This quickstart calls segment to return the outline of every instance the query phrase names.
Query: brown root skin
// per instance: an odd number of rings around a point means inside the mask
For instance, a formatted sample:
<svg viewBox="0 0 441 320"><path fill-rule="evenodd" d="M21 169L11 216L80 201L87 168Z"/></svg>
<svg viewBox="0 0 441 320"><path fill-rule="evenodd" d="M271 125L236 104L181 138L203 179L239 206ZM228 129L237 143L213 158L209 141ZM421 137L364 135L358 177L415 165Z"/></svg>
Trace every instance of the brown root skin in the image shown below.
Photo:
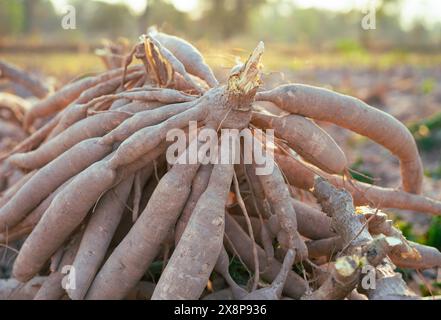
<svg viewBox="0 0 441 320"><path fill-rule="evenodd" d="M61 110L80 96L86 90L94 86L112 78L122 75L124 69L120 68L106 72L98 76L85 78L72 83L68 84L53 94L37 103L26 113L24 121L24 127L29 128L36 118L47 116ZM131 70L135 70L139 67L134 66Z"/></svg>
<svg viewBox="0 0 441 320"><path fill-rule="evenodd" d="M185 92L191 94L198 94L200 90L201 89L194 89L194 85L191 85L187 80L186 82L185 78L178 73L175 72L173 79L173 82L169 86L177 90ZM201 88L205 92L209 89L208 85L199 78L190 74L189 73L189 78Z"/></svg>
<svg viewBox="0 0 441 320"><path fill-rule="evenodd" d="M318 240L337 236L332 230L331 227L331 219L326 214L321 211L311 207L306 204L292 198L292 203L296 213L299 234L307 238L313 240ZM264 220L265 232L269 232L272 236L276 236L280 229L280 224L276 215L272 215L270 219ZM256 240L260 244L262 244L262 235L261 224L258 218L251 216L251 220ZM246 224L242 215L236 207L228 209L232 213L241 226L246 229ZM252 204L247 203L247 208L252 209ZM250 214L255 212L249 210Z"/></svg>
<svg viewBox="0 0 441 320"><path fill-rule="evenodd" d="M264 50L264 46L261 41L251 54L245 63L232 69L228 78L227 85L219 86L208 91L202 98L208 106L209 110L204 121L207 127L215 129L224 128L238 129L239 130L248 127L251 119L252 105L254 101L255 95L260 84L261 68L260 61Z"/></svg>
<svg viewBox="0 0 441 320"><path fill-rule="evenodd" d="M400 122L390 115L382 111L372 107L355 98L337 93L326 89L298 84L291 84L278 87L269 91L259 92L256 96L256 100L265 100L273 102L279 107L291 113L302 115L313 119L330 122L351 130L369 138L388 149L400 159L403 190L417 194L421 193L423 174L422 164L414 138L407 128Z"/></svg>
<svg viewBox="0 0 441 320"><path fill-rule="evenodd" d="M190 102L186 103L181 103L168 105L151 110L147 110L137 113L122 123L118 127L107 133L102 139L103 144L111 144L115 142L119 142L125 140L137 131L145 127L148 127L162 122L171 117L173 117L191 108L195 105L195 102Z"/></svg>
<svg viewBox="0 0 441 320"><path fill-rule="evenodd" d="M28 137L15 146L11 151L0 153L0 161L2 161L11 155L18 152L22 152L26 151L31 150L39 145L50 133L56 126L59 120L60 120L61 114L59 113L50 120L43 126L33 133Z"/></svg>
<svg viewBox="0 0 441 320"><path fill-rule="evenodd" d="M157 40L165 47L172 52L177 59L182 62L187 72L196 76L200 78L206 82L210 87L215 87L219 84L213 73L210 67L206 64L202 55L195 47L188 42L180 38L163 33L159 32L150 32L149 35Z"/></svg>
<svg viewBox="0 0 441 320"><path fill-rule="evenodd" d="M123 214L133 181L133 175L124 180L117 186L109 190L100 200L93 214L87 223L79 248L72 265L75 269L75 289L66 291L72 300L80 300L84 298L105 256L111 240Z"/></svg>
<svg viewBox="0 0 441 320"><path fill-rule="evenodd" d="M332 230L331 225L331 220L327 217L325 213L310 206L296 199L292 199L292 204L296 212L299 233L304 236L312 240L317 239L321 239L331 237L336 235Z"/></svg>
<svg viewBox="0 0 441 320"><path fill-rule="evenodd" d="M255 273L251 290L252 291L256 290L258 287L260 271L259 264L256 241L254 234L253 226L244 201L241 192L239 182L237 175L241 173L237 169L238 173L234 172L233 179L234 193L236 198L237 204L238 204L245 219L247 230L250 237L252 241L253 245L252 249L254 258L254 267ZM237 167L240 168L240 166Z"/></svg>
<svg viewBox="0 0 441 320"><path fill-rule="evenodd" d="M206 189L208 185L212 170L213 166L210 164L204 165L199 168L198 172L193 180L192 185L191 192L184 208L177 222L175 229L175 244L177 245L188 223L196 205L200 197Z"/></svg>
<svg viewBox="0 0 441 320"><path fill-rule="evenodd" d="M367 244L372 241L372 237L369 233L368 228L363 226L367 223L363 216L356 215L352 197L349 192L343 189L337 189L328 182L322 178L316 176L313 193L322 207L323 211L327 213L327 215L331 217L331 227L343 240L344 244L349 246L347 251L351 253L353 249Z"/></svg>
<svg viewBox="0 0 441 320"><path fill-rule="evenodd" d="M51 273L56 272L59 266L65 250L65 246L61 246L51 257L50 261L49 270Z"/></svg>
<svg viewBox="0 0 441 320"><path fill-rule="evenodd" d="M262 246L261 229L261 224L258 218L254 217L250 217L250 220L254 235L256 243ZM231 210L234 208L230 208L228 209L231 215L240 225L244 230L248 230L248 224L242 212L238 212L241 210L235 211ZM267 220L263 220L265 227L266 225Z"/></svg>
<svg viewBox="0 0 441 320"><path fill-rule="evenodd" d="M376 287L369 290L369 297L373 299L415 299L414 295L407 287L400 274L394 271L395 266L391 263L387 255L398 249L402 257L410 257L419 260L422 256L406 245L407 241L396 228L381 228L378 222L387 221L381 218L372 227L385 230L388 237L384 235L379 235L374 238L370 235L368 228L368 222L363 212L367 210L372 218L377 218L376 213L371 213L372 209L367 208L357 215L350 194L345 189L338 189L322 178L316 176L313 193L325 212L332 217L332 226L343 241L344 246L339 255L346 251L352 254L351 258L356 262L357 267L353 266L354 272L367 262L376 269ZM334 272L313 295L325 296L330 293L338 292L338 287L331 290L324 290L333 286L338 282L331 279L338 274ZM351 272L345 269L354 263L339 263L339 258L335 264L336 272L339 265L348 276ZM344 289L352 291L355 287L352 282L343 285Z"/></svg>
<svg viewBox="0 0 441 320"><path fill-rule="evenodd" d="M96 161L100 160L112 150L112 146L98 144L98 138L92 138L84 141L76 145L42 168L26 182L10 200L5 205L0 208L0 232L5 231L7 227L11 228L21 220L34 208L53 191L64 182L70 178L83 170Z"/></svg>
<svg viewBox="0 0 441 320"><path fill-rule="evenodd" d="M251 106L259 83L260 71L259 65L261 56L263 52L263 44L258 46L244 65L237 71L230 75L228 86L221 86L210 90L200 99L200 103L192 108L174 116L155 126L143 128L132 135L121 144L116 153L110 161L110 165L113 169L133 161L137 158L153 149L159 142L165 139L168 132L172 129L183 128L188 126L189 121L204 121L207 127L216 129L221 127L228 128L241 129L248 126L251 116Z"/></svg>
<svg viewBox="0 0 441 320"><path fill-rule="evenodd" d="M161 159L169 144L165 142L161 142L158 146L151 151L143 155L139 158L117 172L118 176L117 181L121 181L127 176L135 173L140 170L145 169L146 166L151 166L155 162Z"/></svg>
<svg viewBox="0 0 441 320"><path fill-rule="evenodd" d="M0 203L0 207L1 207L10 200L21 187L34 175L37 171L34 170L21 177L17 182L1 193Z"/></svg>
<svg viewBox="0 0 441 320"><path fill-rule="evenodd" d="M266 223L263 219L265 218L276 217L276 216L272 214L270 206L267 199L265 198L265 194L260 181L252 165L244 165L243 170L244 176L251 194L244 202L252 202L247 207L249 212L258 218L258 224L251 225L255 231L254 235L258 242L262 245L265 252L266 258L270 260L274 258L274 252L273 241L277 233L277 232L272 235ZM233 206L230 211L231 212L235 211ZM241 210L241 214L243 214L243 210ZM279 228L280 230L280 224L278 224ZM255 250L253 246L253 251ZM256 282L257 277L255 277Z"/></svg>
<svg viewBox="0 0 441 320"><path fill-rule="evenodd" d="M0 243L8 243L22 238L27 235L31 233L33 229L37 224L57 194L59 193L72 181L73 177L65 182L54 191L51 193L34 209L22 220L12 228L0 234Z"/></svg>
<svg viewBox="0 0 441 320"><path fill-rule="evenodd" d="M441 253L435 248L409 241L404 237L401 231L393 225L393 221L388 219L388 216L384 212L367 207L359 207L358 209L361 214L365 215L369 222L369 230L371 234L382 235L395 238L401 241L401 243L389 248L387 252L388 256L397 267L416 269L423 269L441 267Z"/></svg>
<svg viewBox="0 0 441 320"><path fill-rule="evenodd" d="M252 292L246 296L243 300L280 300L282 295L282 291L286 281L288 274L291 269L295 259L295 250L289 249L286 254L281 268L278 274L269 287L263 288Z"/></svg>
<svg viewBox="0 0 441 320"><path fill-rule="evenodd" d="M281 117L276 117L265 113L253 112L253 116L252 123L262 129L266 129L271 128L275 130L275 135L287 142L289 146L293 149L307 161L316 166L329 173L342 173L348 165L345 155L341 149L328 133L327 133L312 121L301 116L295 115L289 115Z"/></svg>
<svg viewBox="0 0 441 320"><path fill-rule="evenodd" d="M244 298L248 293L246 290L241 287L234 281L229 272L229 258L225 248L223 246L220 253L215 266L214 270L222 276L225 280L230 288L232 295L235 299L240 300Z"/></svg>
<svg viewBox="0 0 441 320"><path fill-rule="evenodd" d="M153 171L153 166L148 166L135 173L133 184L132 191L132 221L135 222L139 215L142 195L143 190L149 179Z"/></svg>
<svg viewBox="0 0 441 320"><path fill-rule="evenodd" d="M271 217L272 215L271 209L267 199L266 199L264 191L261 182L259 178L256 174L255 167L252 165L245 165L245 171L248 184L250 188L250 192L252 192L252 197L253 205L252 207L256 213L257 216L262 215L263 218L267 219Z"/></svg>
<svg viewBox="0 0 441 320"><path fill-rule="evenodd" d="M178 128L183 128L188 126L189 121L200 121L205 118L207 110L205 107L194 107L170 118L159 124L141 129L133 134L122 143L115 154L110 161L111 167L116 168L132 162L142 155L147 153L158 145L161 141L165 140L167 134L171 129Z"/></svg>
<svg viewBox="0 0 441 320"><path fill-rule="evenodd" d="M421 195L414 194L391 188L381 187L353 180L349 182L340 176L328 174L297 159L293 159L291 156L275 153L276 162L280 165L284 173L288 180L292 185L305 190L308 190L313 187L315 172L326 179L337 188L344 188L352 194L356 206L367 205L381 209L392 208L408 210L436 215L441 215L441 202Z"/></svg>
<svg viewBox="0 0 441 320"><path fill-rule="evenodd" d="M84 96L79 98L74 102L70 104L61 112L57 114L60 118L57 124L53 129L49 135L48 140L56 136L74 124L86 118L88 114L89 109L97 102L103 99L103 95L109 94L113 92L118 85L118 79L114 79L107 82L105 82L89 89L83 92ZM137 74L133 74L128 77L128 79L133 78Z"/></svg>
<svg viewBox="0 0 441 320"><path fill-rule="evenodd" d="M94 99L114 92L119 86L121 81L119 77L100 83L98 83L94 86L82 92L80 96L75 101L76 104L84 104ZM126 80L132 80L135 76L135 74L132 74L132 76ZM142 73L136 73L136 77L140 77Z"/></svg>
<svg viewBox="0 0 441 320"><path fill-rule="evenodd" d="M24 132L22 128L17 125L16 125L11 122L3 121L5 120L0 119L0 140L6 139L18 142L21 141L27 137L27 134Z"/></svg>
<svg viewBox="0 0 441 320"><path fill-rule="evenodd" d="M129 207L126 207L121 219L121 221L117 228L110 244L110 248L116 248L119 244L129 232L134 223L132 220L132 213ZM158 169L158 181L156 178L155 168L153 168L153 176L148 182L143 192L141 201L141 205L142 211L145 210L147 204L150 199L153 192L157 185L159 180L164 176L165 172L165 168ZM161 163L160 155L157 159L153 159L147 166L152 164L156 162ZM128 199L129 203L130 203L132 199L132 195L131 193ZM123 174L126 176L128 174Z"/></svg>
<svg viewBox="0 0 441 320"><path fill-rule="evenodd" d="M408 288L406 284L402 278L401 274L394 272L392 264L386 262L382 265L376 267L376 275L375 288L368 290L368 294L369 300L417 300L422 299L417 296Z"/></svg>
<svg viewBox="0 0 441 320"><path fill-rule="evenodd" d="M200 300L238 300L234 296L231 288L227 288L225 289L219 290L208 294L201 298L203 299Z"/></svg>
<svg viewBox="0 0 441 320"><path fill-rule="evenodd" d="M304 190L308 190L312 188L314 184L314 171L308 169L308 167L305 167L301 161L297 159L294 159L292 155L288 155L277 152L274 153L275 160L284 174L289 184L296 187Z"/></svg>
<svg viewBox="0 0 441 320"><path fill-rule="evenodd" d="M252 251L252 245L251 240L247 234L233 218L228 214L225 215L225 230L228 241L224 241L228 251L233 255L239 255L243 261L250 270L253 270L254 262ZM275 259L268 260L262 247L257 247L259 259L259 264L261 268L262 272L260 276L263 279L268 282L272 282L277 276L281 268L281 264ZM292 271L289 271L283 291L284 295L294 298L300 298L306 290L307 286L306 282L299 275Z"/></svg>
<svg viewBox="0 0 441 320"><path fill-rule="evenodd" d="M116 109L109 109L109 111L121 111L130 113L134 114L149 110L157 109L157 108L165 106L164 104L157 102L152 102L134 101L129 103L128 103Z"/></svg>
<svg viewBox="0 0 441 320"><path fill-rule="evenodd" d="M418 269L426 269L440 267L441 265L441 253L435 248L412 242L409 242L410 246L418 252L419 256L410 256L407 249L402 256L403 251L399 247L395 248L384 248L385 252L396 266L401 268ZM316 258L324 256L329 260L332 254L338 253L343 247L343 240L339 237L332 237L332 238L310 241L306 242L309 254L309 258Z"/></svg>
<svg viewBox="0 0 441 320"><path fill-rule="evenodd" d="M66 246L57 270L49 275L35 296L33 300L58 300L62 298L65 294L65 290L63 287L63 279L65 279L66 275L64 268L72 265L80 243L81 237L83 233L79 231Z"/></svg>
<svg viewBox="0 0 441 320"><path fill-rule="evenodd" d="M267 259L273 259L274 257L273 237L271 235L269 230L267 226L263 221L263 219L260 219L259 223L260 227L260 233L259 233L262 245L264 249Z"/></svg>
<svg viewBox="0 0 441 320"><path fill-rule="evenodd" d="M51 90L48 85L45 84L44 80L41 80L32 75L27 73L15 66L0 60L0 78L6 78L25 87L25 88L29 90L38 98L43 99L48 95Z"/></svg>
<svg viewBox="0 0 441 320"><path fill-rule="evenodd" d="M146 300L150 300L156 285L156 284L151 282L145 281L140 281L133 290L131 290L127 296L126 295L125 300L141 300L145 301Z"/></svg>
<svg viewBox="0 0 441 320"><path fill-rule="evenodd" d="M440 201L423 196L405 192L397 189L380 187L361 182L354 182L355 187L346 182L345 184L341 178L342 177L337 177L332 183L337 186L347 188L354 196L354 200L357 205L369 205L380 208L392 208L417 211L418 212L429 213L433 215L441 215L441 203Z"/></svg>
<svg viewBox="0 0 441 320"><path fill-rule="evenodd" d="M198 299L211 290L207 285L213 270L219 275L212 278L214 291L219 289L218 279L236 299L281 299L283 295L298 299L344 299L352 295L357 299L356 289L374 299L415 298L394 270L395 265L422 269L440 266L441 254L436 249L408 242L385 214L355 208L353 201L380 207L411 208L440 215L441 203L418 195L421 185L421 160L407 129L395 119L353 98L309 86L289 85L259 93L263 42L259 44L246 62L233 68L225 84L208 87L190 71L179 57L188 47L174 51L153 34L148 34L131 52L145 64L122 70L115 70L69 85L42 102L35 114L56 113L46 126L12 151L39 148L25 154L14 155L0 166L0 191L3 187L2 173L14 174L8 182L23 174L12 163L39 170L27 180L10 189L0 201L0 240L16 239L30 233L15 260L13 275L23 282L49 266L51 273L40 292L41 297L61 298L66 293L61 287L61 269L67 262L66 241L84 230L79 251L67 264L74 264L77 273L77 288L68 292L72 299L124 299L134 292L153 261L162 261L162 273L157 286L147 284L145 297L157 299ZM196 121L198 129L251 128L255 138L260 128L274 128L279 139L267 151L276 153L276 165L273 174L265 176L254 175L257 164L245 165L220 164L212 165L168 163L170 130L181 129L188 134L190 121ZM365 135L390 150L401 162L403 186L407 192L364 184L350 179L345 156L334 140L308 118L328 121ZM241 261L254 279L251 294L236 284L229 273L229 258L226 250ZM380 286L373 290L362 290L362 266L373 265ZM187 157L192 150L198 150L202 142L195 138L188 149L180 157ZM291 267L295 262L302 262L304 278ZM237 212L239 208L245 215L233 218L225 209ZM35 119L30 111L27 121L32 123ZM309 290L309 283L314 283L315 292ZM259 279L272 284L267 288ZM267 106L275 116L265 112ZM318 208L317 199L326 215Z"/></svg>
<svg viewBox="0 0 441 320"><path fill-rule="evenodd" d="M104 113L89 117L74 124L70 127L63 131L52 139L42 145L38 149L25 153L19 153L12 155L9 159L10 162L19 167L27 169L36 169L45 165L76 144L86 139L90 138L99 137L116 127L130 116L129 114L120 112L122 113Z"/></svg>
<svg viewBox="0 0 441 320"><path fill-rule="evenodd" d="M0 300L32 300L48 277L38 276L32 279L24 284L13 278L5 279L0 279Z"/></svg>
<svg viewBox="0 0 441 320"><path fill-rule="evenodd" d="M348 191L336 188L321 177L316 177L313 193L325 212L331 217L331 227L340 237L344 246L339 252L339 256L345 253L351 254L359 257L360 261L365 260L371 265L375 266L381 263L391 250L405 241L405 238L396 238L390 239L382 235L377 236L373 238L370 233L368 227L368 221L365 215L357 213L353 204L352 198ZM406 254L409 253L406 246Z"/></svg>
<svg viewBox="0 0 441 320"><path fill-rule="evenodd" d="M37 225L24 243L15 261L13 269L13 276L20 280L26 281L36 274L44 265L44 264L73 231L78 227L99 197L115 183L116 173L112 169L107 166L105 161L100 161L91 166L76 176L69 185L60 192L53 200L51 204ZM46 230L53 230L47 234Z"/></svg>
<svg viewBox="0 0 441 320"><path fill-rule="evenodd" d="M122 98L114 101L109 108L109 110L116 110L130 103L131 103L131 101L130 99Z"/></svg>
<svg viewBox="0 0 441 320"><path fill-rule="evenodd" d="M362 300L360 301L368 300L367 296L358 292L355 288L346 298L349 300Z"/></svg>
<svg viewBox="0 0 441 320"><path fill-rule="evenodd" d="M301 300L340 300L345 298L349 293L353 291L358 283L361 271L360 265L357 256L343 256L334 263L330 272L330 275L324 283L316 290L312 293L303 295Z"/></svg>
<svg viewBox="0 0 441 320"><path fill-rule="evenodd" d="M336 235L331 228L331 219L323 212L295 199L291 199L294 208L296 212L296 216L298 225L298 231L301 235L313 240L315 240L332 237ZM276 215L272 215L270 219L266 220L270 231L275 237L280 230L280 224ZM257 218L252 218L253 228L256 232L260 233L260 223ZM229 209L232 214L234 214L236 219L243 225L238 215L240 214L239 210L235 207ZM250 208L249 213L254 216L259 216L253 210L251 200L247 200L247 208ZM260 239L257 233L256 238Z"/></svg>
<svg viewBox="0 0 441 320"><path fill-rule="evenodd" d="M61 133L75 123L80 121L87 117L87 113L91 105L89 104L80 104L72 103L61 112L56 115L59 116L59 120L56 125L51 131L49 135L47 136L46 141L52 139Z"/></svg>
<svg viewBox="0 0 441 320"><path fill-rule="evenodd" d="M117 99L124 98L136 101L136 100L145 101L155 101L167 104L189 102L194 101L198 96L189 95L173 89L161 88L154 88L152 87L142 91L124 92L112 95L107 96L103 96L102 99Z"/></svg>
<svg viewBox="0 0 441 320"><path fill-rule="evenodd" d="M280 171L277 167L274 167L273 173L269 175L259 175L258 177L261 183L267 199L274 213L277 217L281 227L281 230L278 235L278 239L281 235L281 232L284 232L288 239L288 243L281 244L287 249L295 249L300 259L308 257L306 246L298 233L296 213L291 201L291 197L287 186Z"/></svg>
<svg viewBox="0 0 441 320"><path fill-rule="evenodd" d="M153 43L158 49L161 53L165 59L167 59L171 66L175 72L179 73L197 92L202 93L204 90L195 82L193 80L189 75L185 69L185 67L182 63L182 62L177 59L171 52L152 36L148 36L148 39L153 42Z"/></svg>
<svg viewBox="0 0 441 320"><path fill-rule="evenodd" d="M152 175L145 187L142 195L140 207L144 210L146 206L154 190L162 177L166 172L166 163L165 159L164 162L161 155L158 160L157 158L153 163L153 170Z"/></svg>
<svg viewBox="0 0 441 320"><path fill-rule="evenodd" d="M188 224L171 258L161 276L153 294L152 300L198 299L201 295L223 247L225 207L234 172L234 166L230 164L215 164L213 168L207 188L198 200Z"/></svg>
<svg viewBox="0 0 441 320"><path fill-rule="evenodd" d="M126 236L115 249L97 275L88 292L85 299L122 299L136 284L141 278L150 264L159 252L160 246L164 241L171 227L175 224L178 217L185 204L191 189L191 183L200 165L187 165L175 164L159 182L146 207ZM172 193L174 198L169 198Z"/></svg>
<svg viewBox="0 0 441 320"><path fill-rule="evenodd" d="M348 255L338 258L334 264L332 269L327 278L318 289L311 293L304 295L301 299L310 300L329 300L342 299L355 289L360 279L362 260L361 250L371 244L373 240L367 229L364 216L357 216L351 195L345 189L337 189L321 177L316 176L312 192L325 213L331 217L331 226L342 240L344 245L343 249L339 251L339 256L344 253Z"/></svg>
<svg viewBox="0 0 441 320"><path fill-rule="evenodd" d="M328 261L333 255L338 253L343 247L343 242L340 236L334 236L334 237L317 240L309 241L305 242L308 248L309 257L310 259L322 257L326 257Z"/></svg>
<svg viewBox="0 0 441 320"><path fill-rule="evenodd" d="M30 103L26 100L16 95L5 92L0 92L0 110L6 110L8 111L5 115L2 111L2 118L8 121L21 126L23 120L24 114L30 107Z"/></svg>
<svg viewBox="0 0 441 320"><path fill-rule="evenodd" d="M419 253L420 257L408 257L398 250L394 250L390 253L390 257L393 263L398 267L403 268L418 269L441 268L441 252L436 248L412 242L409 242L411 247Z"/></svg>

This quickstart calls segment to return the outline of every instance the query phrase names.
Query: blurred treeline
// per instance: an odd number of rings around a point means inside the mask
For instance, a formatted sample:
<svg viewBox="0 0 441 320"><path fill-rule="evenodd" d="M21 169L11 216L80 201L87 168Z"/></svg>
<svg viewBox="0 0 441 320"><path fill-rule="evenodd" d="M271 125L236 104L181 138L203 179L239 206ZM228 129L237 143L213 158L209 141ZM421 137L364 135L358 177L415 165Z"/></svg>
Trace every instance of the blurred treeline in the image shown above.
<svg viewBox="0 0 441 320"><path fill-rule="evenodd" d="M395 48L423 50L438 50L441 46L441 22L429 28L421 21L415 21L411 27L404 30L400 22L400 13L402 0L377 0L376 30L363 30L360 24L365 13L357 10L346 12L336 12L313 8L306 9L297 7L293 1L287 0L198 0L197 10L190 12L179 11L171 0L146 0L145 11L136 13L131 11L124 1L112 3L97 1L71 0L66 2L76 7L76 30L63 30L61 26L62 13L56 11L51 0L0 0L0 36L5 44L5 39L11 42L21 40L29 41L77 43L82 42L91 43L103 37L114 39L121 36L135 40L139 34L144 33L147 26L154 25L165 31L176 33L194 40L203 39L209 41L223 41L232 39L246 41L259 39L268 41L293 43L299 47L306 47L316 49L346 49L357 48L380 49Z"/></svg>

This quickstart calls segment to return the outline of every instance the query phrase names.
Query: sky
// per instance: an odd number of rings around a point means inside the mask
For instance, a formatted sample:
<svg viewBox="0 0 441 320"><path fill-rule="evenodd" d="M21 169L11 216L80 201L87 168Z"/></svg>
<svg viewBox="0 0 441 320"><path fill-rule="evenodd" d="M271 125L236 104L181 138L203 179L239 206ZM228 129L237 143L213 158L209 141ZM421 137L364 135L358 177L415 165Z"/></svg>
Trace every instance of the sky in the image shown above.
<svg viewBox="0 0 441 320"><path fill-rule="evenodd" d="M427 26L433 25L434 23L441 22L441 0L403 0L403 6L401 12L402 23L404 27L411 25L413 20L423 18ZM295 3L298 7L307 8L313 7L337 11L348 11L352 9L360 9L364 8L371 3L374 3L381 0L283 0L286 1ZM110 3L125 3L136 13L142 12L145 6L146 2L145 0L98 0ZM186 12L194 11L197 7L200 0L171 0L177 9ZM52 0L57 10L61 10L68 0Z"/></svg>

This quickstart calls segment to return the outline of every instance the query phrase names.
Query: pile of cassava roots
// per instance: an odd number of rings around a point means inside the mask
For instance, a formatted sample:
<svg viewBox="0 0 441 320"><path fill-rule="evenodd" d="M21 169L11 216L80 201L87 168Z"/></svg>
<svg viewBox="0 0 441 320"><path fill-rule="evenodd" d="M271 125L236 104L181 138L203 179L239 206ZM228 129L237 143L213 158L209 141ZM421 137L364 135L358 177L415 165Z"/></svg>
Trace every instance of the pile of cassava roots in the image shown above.
<svg viewBox="0 0 441 320"><path fill-rule="evenodd" d="M1 148L0 240L4 248L15 247L11 278L0 280L0 299L236 299L240 300L317 299L423 299L408 287L397 268L434 269L441 267L441 254L437 249L407 240L386 213L388 209L402 209L424 214L441 215L441 202L422 195L423 167L415 141L406 127L393 117L355 98L322 88L299 84L289 84L270 89L261 80L264 45L260 42L246 61L233 67L224 83L219 82L199 51L186 40L150 29L131 50L111 42L99 53L108 69L103 73L76 78L55 91L12 65L0 62L0 76L26 86L36 97L31 105L17 97L3 95L0 104L1 114L0 133L9 137L9 143ZM399 161L402 185L398 188L383 187L354 180L349 173L350 164L341 148L314 120L331 123L366 137L388 149ZM222 152L233 152L234 144L222 143L224 129L251 131L253 148L275 162L271 171L262 174L262 163L246 154L245 140L237 139L239 162L207 161L222 158ZM172 142L167 137L174 130L181 130L188 139L186 146L171 162L169 155ZM233 263L250 276L243 282L231 271ZM215 130L218 140L197 134L205 129ZM214 141L218 150L208 155L204 146ZM196 151L200 155L195 162L185 161ZM269 132L274 132L273 143L269 143Z"/></svg>

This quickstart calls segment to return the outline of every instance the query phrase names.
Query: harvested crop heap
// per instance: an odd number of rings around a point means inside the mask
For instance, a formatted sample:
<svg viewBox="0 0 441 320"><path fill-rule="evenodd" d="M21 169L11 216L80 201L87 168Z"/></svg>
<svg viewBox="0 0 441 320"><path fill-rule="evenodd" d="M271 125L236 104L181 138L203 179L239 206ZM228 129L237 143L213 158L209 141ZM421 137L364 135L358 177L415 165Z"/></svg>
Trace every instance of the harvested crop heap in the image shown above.
<svg viewBox="0 0 441 320"><path fill-rule="evenodd" d="M120 63L125 66L73 82L38 102L24 114L23 127L30 131L37 120L48 119L44 124L1 157L3 162L27 173L2 194L0 213L0 233L4 244L26 237L15 261L7 289L15 288L12 297L31 296L38 299L112 299L137 298L168 299L289 299L418 299L394 270L396 266L417 269L432 268L441 266L441 253L436 249L407 241L380 209L391 208L406 209L438 215L441 211L441 203L420 195L423 176L422 164L413 138L405 126L391 116L354 98L323 89L299 84L289 84L267 91L259 90L263 43L259 44L245 63L233 68L225 85L219 83L197 49L180 38L153 31L142 37L124 61L115 62L111 49L101 53L109 68ZM174 129L183 129L190 138L189 121L197 121L199 129L210 128L220 133L221 129L249 129L257 137L260 130L274 129L276 140L270 147L261 135L255 146L265 154L274 154L276 165L270 174L258 174L258 163L169 163L166 157L168 145L167 134ZM367 137L389 149L400 161L402 184L401 190L380 187L350 180L346 156L334 140L315 123L314 119L333 123ZM247 286L236 284L227 267L234 256L253 274ZM200 137L189 142L186 151L179 155L180 161L205 144ZM365 285L367 275L377 284L373 287ZM37 284L39 289L31 295L29 287ZM143 63L131 66L133 56ZM220 153L228 150L220 143ZM66 282L66 269L72 270Z"/></svg>

